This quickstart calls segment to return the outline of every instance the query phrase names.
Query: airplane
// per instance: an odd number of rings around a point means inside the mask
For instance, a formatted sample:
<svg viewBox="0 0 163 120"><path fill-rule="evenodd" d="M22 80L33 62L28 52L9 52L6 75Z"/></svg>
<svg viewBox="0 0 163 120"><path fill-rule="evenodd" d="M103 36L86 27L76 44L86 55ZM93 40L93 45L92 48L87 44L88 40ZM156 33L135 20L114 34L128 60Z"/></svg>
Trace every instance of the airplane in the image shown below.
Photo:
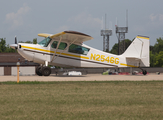
<svg viewBox="0 0 163 120"><path fill-rule="evenodd" d="M42 41L37 44L17 43L17 39L15 36L15 44L11 44L10 47L17 50L20 55L29 61L32 61L41 65L36 68L36 74L40 76L49 76L51 73L51 68L47 66L50 65L64 67L73 67L96 68L101 67L99 68L119 67L117 68L124 67L136 67L141 69L143 74L146 75L147 71L141 68L144 67L149 67L150 63L149 62L149 37L143 36L138 35L133 41L124 53L120 55L116 55L95 49L82 43L84 42L93 39L92 37L86 34L80 32L74 31L64 31L57 34L53 34L41 33L37 35L44 38Z"/></svg>

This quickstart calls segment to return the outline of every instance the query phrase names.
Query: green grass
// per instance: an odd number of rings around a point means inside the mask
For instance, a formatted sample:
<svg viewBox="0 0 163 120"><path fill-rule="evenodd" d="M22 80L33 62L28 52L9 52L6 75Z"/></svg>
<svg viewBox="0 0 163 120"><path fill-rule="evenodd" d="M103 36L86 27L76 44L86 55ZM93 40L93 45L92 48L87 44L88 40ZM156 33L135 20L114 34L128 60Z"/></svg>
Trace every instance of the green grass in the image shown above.
<svg viewBox="0 0 163 120"><path fill-rule="evenodd" d="M116 119L125 120L159 120L163 119L163 81L142 81L136 82L124 81L106 82L108 81L100 82L95 81L93 82L21 82L18 84L15 82L0 82L0 120L6 119L10 120L17 119L15 120L30 119L38 120L45 119L62 119L71 120L75 119L90 120L109 120L118 120Z"/></svg>

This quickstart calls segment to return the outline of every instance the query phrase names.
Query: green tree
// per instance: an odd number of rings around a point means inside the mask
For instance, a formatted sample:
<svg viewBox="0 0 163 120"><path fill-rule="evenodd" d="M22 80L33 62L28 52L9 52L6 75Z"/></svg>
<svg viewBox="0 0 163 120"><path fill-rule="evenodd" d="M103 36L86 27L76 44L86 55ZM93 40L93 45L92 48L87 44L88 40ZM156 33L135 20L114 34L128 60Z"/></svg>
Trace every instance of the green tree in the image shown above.
<svg viewBox="0 0 163 120"><path fill-rule="evenodd" d="M110 52L110 53L118 55L118 43L115 43ZM125 39L125 50L128 48L132 41L128 39ZM122 40L121 42L123 42Z"/></svg>
<svg viewBox="0 0 163 120"><path fill-rule="evenodd" d="M155 54L156 53L160 53L158 52L163 51L163 38L159 37L158 39L157 37L157 40L153 48L151 47L153 53Z"/></svg>
<svg viewBox="0 0 163 120"><path fill-rule="evenodd" d="M131 40L127 39L125 39L125 51L127 49L132 42Z"/></svg>
<svg viewBox="0 0 163 120"><path fill-rule="evenodd" d="M115 43L110 52L110 53L118 55L118 43Z"/></svg>
<svg viewBox="0 0 163 120"><path fill-rule="evenodd" d="M153 67L163 67L163 61L162 57L163 59L162 53L163 55L163 38L159 37L159 39L158 37L154 46L150 46L150 66Z"/></svg>
<svg viewBox="0 0 163 120"><path fill-rule="evenodd" d="M150 67L154 67L155 66L156 58L155 57L156 55L151 52L153 51L150 51Z"/></svg>
<svg viewBox="0 0 163 120"><path fill-rule="evenodd" d="M28 43L33 44L31 43L36 44L37 44L37 38L35 38L34 37L33 42L29 41L29 40L25 42L23 41L19 41L19 43Z"/></svg>
<svg viewBox="0 0 163 120"><path fill-rule="evenodd" d="M30 41L25 41L27 42L21 41L18 42L21 43L33 43Z"/></svg>
<svg viewBox="0 0 163 120"><path fill-rule="evenodd" d="M33 40L33 44L37 44L37 38L34 38Z"/></svg>
<svg viewBox="0 0 163 120"><path fill-rule="evenodd" d="M6 39L4 38L0 38L0 53L6 53L15 52L15 50L11 48L10 49L9 43L6 47Z"/></svg>
<svg viewBox="0 0 163 120"><path fill-rule="evenodd" d="M150 51L154 52L154 46L150 45Z"/></svg>
<svg viewBox="0 0 163 120"><path fill-rule="evenodd" d="M32 42L31 41L27 41L24 43L28 43L32 44Z"/></svg>
<svg viewBox="0 0 163 120"><path fill-rule="evenodd" d="M163 51L160 51L159 54L158 53L155 57L156 61L154 64L155 67L163 67Z"/></svg>
<svg viewBox="0 0 163 120"><path fill-rule="evenodd" d="M6 47L5 53L12 53L16 52L16 50L11 48L9 45L9 43Z"/></svg>
<svg viewBox="0 0 163 120"><path fill-rule="evenodd" d="M0 38L1 42L0 40L0 52L2 52L0 53L5 52L6 48L6 42L5 38L3 39L4 38Z"/></svg>

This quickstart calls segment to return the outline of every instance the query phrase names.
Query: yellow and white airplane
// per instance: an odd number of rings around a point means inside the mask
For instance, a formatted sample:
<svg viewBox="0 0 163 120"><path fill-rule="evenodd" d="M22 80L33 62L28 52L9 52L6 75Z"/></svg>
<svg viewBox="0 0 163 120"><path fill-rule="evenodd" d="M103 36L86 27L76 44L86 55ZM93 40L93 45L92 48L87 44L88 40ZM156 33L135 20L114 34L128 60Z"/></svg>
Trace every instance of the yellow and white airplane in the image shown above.
<svg viewBox="0 0 163 120"><path fill-rule="evenodd" d="M49 76L51 73L51 69L47 66L50 65L58 66L71 67L89 67L93 68L102 67L106 68L107 67L137 67L141 69L141 67L149 67L149 37L139 36L137 36L127 49L122 55L116 55L101 51L88 46L82 43L84 42L93 39L91 36L79 32L73 31L66 31L56 34L51 34L41 33L37 35L46 38L37 44L17 43L17 40L15 36L15 44L11 44L10 47L17 50L19 54L29 61L32 61L40 64L40 66L36 68L36 74L40 76L44 75L45 76ZM142 69L143 74L146 75L147 71Z"/></svg>

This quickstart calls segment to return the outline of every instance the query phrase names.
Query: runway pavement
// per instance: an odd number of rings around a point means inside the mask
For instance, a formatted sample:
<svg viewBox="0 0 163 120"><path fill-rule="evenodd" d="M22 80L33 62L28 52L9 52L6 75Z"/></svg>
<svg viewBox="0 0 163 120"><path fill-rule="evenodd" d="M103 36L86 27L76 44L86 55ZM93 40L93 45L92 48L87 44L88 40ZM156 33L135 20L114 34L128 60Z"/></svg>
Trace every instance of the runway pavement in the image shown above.
<svg viewBox="0 0 163 120"><path fill-rule="evenodd" d="M162 81L163 79L163 74L158 75L154 74L150 74L143 76L145 75L109 75L93 74L87 74L89 75L75 76L58 76L52 75L47 77L43 76L21 76L19 77L20 81L150 81L157 80ZM0 76L0 82L9 81L17 81L17 76Z"/></svg>

